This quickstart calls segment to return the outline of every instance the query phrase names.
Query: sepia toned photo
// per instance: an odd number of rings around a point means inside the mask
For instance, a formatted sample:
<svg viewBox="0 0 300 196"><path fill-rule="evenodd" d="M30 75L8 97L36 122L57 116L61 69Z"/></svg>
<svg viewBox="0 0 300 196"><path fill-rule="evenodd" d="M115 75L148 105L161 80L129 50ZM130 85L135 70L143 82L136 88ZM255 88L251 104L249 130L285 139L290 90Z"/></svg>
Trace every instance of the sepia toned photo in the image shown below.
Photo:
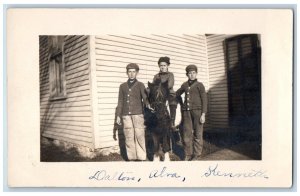
<svg viewBox="0 0 300 196"><path fill-rule="evenodd" d="M293 42L293 9L117 9L55 9L27 9L17 8L7 10L7 155L7 183L10 188L44 187L93 188L173 188L198 188L202 190L213 188L281 188L288 189L294 186L293 174L294 170L293 87Z"/></svg>
<svg viewBox="0 0 300 196"><path fill-rule="evenodd" d="M242 34L234 35L214 34L168 35L107 35L103 36L81 35L39 36L41 133L41 161L179 161L226 160L261 160L261 64L260 36L256 34Z"/></svg>

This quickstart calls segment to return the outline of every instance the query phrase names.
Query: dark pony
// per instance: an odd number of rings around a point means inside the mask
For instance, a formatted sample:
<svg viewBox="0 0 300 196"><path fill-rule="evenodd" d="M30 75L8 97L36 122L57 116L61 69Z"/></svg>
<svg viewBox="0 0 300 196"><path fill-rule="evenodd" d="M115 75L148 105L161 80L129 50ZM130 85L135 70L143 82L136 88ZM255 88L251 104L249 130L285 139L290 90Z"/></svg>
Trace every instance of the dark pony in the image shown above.
<svg viewBox="0 0 300 196"><path fill-rule="evenodd" d="M162 83L158 82L152 83L148 82L148 86L150 91L148 95L149 102L153 110L147 114L146 122L147 130L151 132L151 134L153 141L153 151L154 155L153 157L153 161L159 161L161 157L161 150L164 154L164 161L170 161L169 154L170 149L171 151L170 144L170 138L171 120L169 112L166 103L168 99L169 95L169 91L167 82Z"/></svg>

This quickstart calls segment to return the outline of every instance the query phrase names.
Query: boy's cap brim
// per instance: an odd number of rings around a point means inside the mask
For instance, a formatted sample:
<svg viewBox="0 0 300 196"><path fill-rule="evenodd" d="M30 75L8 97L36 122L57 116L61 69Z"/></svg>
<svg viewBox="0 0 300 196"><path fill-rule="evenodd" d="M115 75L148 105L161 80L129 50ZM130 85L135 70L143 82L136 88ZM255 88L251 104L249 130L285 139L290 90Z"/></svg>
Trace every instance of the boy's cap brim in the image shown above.
<svg viewBox="0 0 300 196"><path fill-rule="evenodd" d="M190 71L196 71L197 73L197 66L195 65L188 65L186 68L186 72L188 73Z"/></svg>
<svg viewBox="0 0 300 196"><path fill-rule="evenodd" d="M127 71L129 69L134 69L139 70L139 66L138 65L134 63L131 63L127 65L126 67Z"/></svg>

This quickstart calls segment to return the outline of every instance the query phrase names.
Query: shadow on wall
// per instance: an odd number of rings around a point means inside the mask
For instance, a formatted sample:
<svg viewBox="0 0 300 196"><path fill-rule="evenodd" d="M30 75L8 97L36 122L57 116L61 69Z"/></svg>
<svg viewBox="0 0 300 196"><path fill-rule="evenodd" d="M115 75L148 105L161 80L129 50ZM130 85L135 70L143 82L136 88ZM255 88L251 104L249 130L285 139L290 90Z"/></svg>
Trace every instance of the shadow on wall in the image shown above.
<svg viewBox="0 0 300 196"><path fill-rule="evenodd" d="M118 140L118 142L120 150L120 154L122 158L126 161L128 161L128 159L126 149L125 139L123 127L122 125L118 125L116 122L117 117L116 112L115 110L115 115L113 131L113 138L114 140Z"/></svg>

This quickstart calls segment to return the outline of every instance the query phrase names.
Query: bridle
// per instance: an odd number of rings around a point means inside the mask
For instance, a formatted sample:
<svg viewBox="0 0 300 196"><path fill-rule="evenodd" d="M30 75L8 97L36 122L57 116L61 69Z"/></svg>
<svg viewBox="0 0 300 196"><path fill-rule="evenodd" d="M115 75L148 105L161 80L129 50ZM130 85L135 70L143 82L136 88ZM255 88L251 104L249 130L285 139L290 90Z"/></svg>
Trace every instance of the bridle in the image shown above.
<svg viewBox="0 0 300 196"><path fill-rule="evenodd" d="M155 98L155 102L154 100L151 104L152 109L153 107L153 111L150 112L155 113L157 113L158 109L159 108L163 107L163 111L165 112L164 115L168 116L169 114L168 110L167 109L166 102L166 98L164 96L163 92L161 90L161 84L160 83L157 91L156 90Z"/></svg>

